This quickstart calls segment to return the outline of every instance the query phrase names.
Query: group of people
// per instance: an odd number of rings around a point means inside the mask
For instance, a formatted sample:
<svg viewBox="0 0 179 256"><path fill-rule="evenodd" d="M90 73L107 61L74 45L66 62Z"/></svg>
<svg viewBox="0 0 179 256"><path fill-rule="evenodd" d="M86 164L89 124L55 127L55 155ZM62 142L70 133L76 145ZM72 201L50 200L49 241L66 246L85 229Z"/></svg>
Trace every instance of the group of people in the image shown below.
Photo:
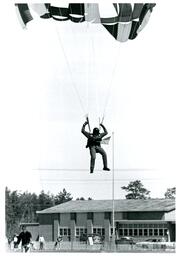
<svg viewBox="0 0 179 256"><path fill-rule="evenodd" d="M26 252L30 251L30 249L33 245L32 240L32 236L30 232L26 230L26 226L22 226L22 230L19 235L18 233L17 235L17 232L11 240L9 237L8 242L9 245L14 251L18 251L19 249L20 244L21 246L21 250L22 252Z"/></svg>
<svg viewBox="0 0 179 256"><path fill-rule="evenodd" d="M11 249L13 249L13 251L19 251L20 248L21 252L30 252L31 248L35 250L38 249L41 251L43 251L45 248L45 240L43 236L43 235L40 234L38 237L37 241L39 242L39 248L35 248L34 245L34 243L32 241L32 237L31 232L30 232L27 230L25 225L23 226L22 227L22 231L18 235L17 232L11 240L9 237L9 246L11 243ZM54 250L58 250L61 249L62 236L58 236L54 244Z"/></svg>
<svg viewBox="0 0 179 256"><path fill-rule="evenodd" d="M22 226L22 232L21 230L20 234L15 233L15 236L14 234L13 239L9 239L9 246L15 251L19 251L20 248L21 252L28 252L32 249L31 248L35 250L34 243L32 241L32 237L31 232L29 232L26 228L26 226ZM44 249L45 241L44 237L41 235L40 234L38 238L39 246L39 250L43 250Z"/></svg>

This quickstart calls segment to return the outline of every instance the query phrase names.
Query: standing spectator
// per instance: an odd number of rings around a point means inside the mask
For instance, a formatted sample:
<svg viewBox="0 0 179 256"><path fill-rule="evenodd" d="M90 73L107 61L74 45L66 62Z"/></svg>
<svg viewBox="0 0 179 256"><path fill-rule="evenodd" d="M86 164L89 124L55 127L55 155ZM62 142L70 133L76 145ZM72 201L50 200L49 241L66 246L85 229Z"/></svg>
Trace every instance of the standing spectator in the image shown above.
<svg viewBox="0 0 179 256"><path fill-rule="evenodd" d="M18 234L15 234L13 240L13 244L14 250L15 252L18 248Z"/></svg>
<svg viewBox="0 0 179 256"><path fill-rule="evenodd" d="M56 250L61 248L62 236L58 236L54 245L54 249Z"/></svg>
<svg viewBox="0 0 179 256"><path fill-rule="evenodd" d="M29 252L30 250L32 236L30 232L26 230L26 226L22 226L22 232L19 234L18 239L18 245L21 241L21 251L24 252Z"/></svg>
<svg viewBox="0 0 179 256"><path fill-rule="evenodd" d="M8 248L11 249L13 248L11 248L12 246L12 242L13 240L11 236L8 236L7 240L8 242Z"/></svg>
<svg viewBox="0 0 179 256"><path fill-rule="evenodd" d="M43 248L44 250L45 240L42 234L41 236L40 234L39 239L39 250L43 250Z"/></svg>

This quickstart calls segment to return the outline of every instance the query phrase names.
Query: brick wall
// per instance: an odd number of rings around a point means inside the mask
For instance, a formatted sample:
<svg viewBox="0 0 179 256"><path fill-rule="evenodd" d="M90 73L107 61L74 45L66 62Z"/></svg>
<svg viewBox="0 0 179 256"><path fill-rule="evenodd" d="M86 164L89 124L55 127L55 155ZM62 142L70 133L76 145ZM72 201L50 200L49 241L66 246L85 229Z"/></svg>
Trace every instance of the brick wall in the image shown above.
<svg viewBox="0 0 179 256"><path fill-rule="evenodd" d="M60 216L60 226L64 226L63 227L67 226L67 228L70 224L71 218L70 217L70 213L61 213Z"/></svg>
<svg viewBox="0 0 179 256"><path fill-rule="evenodd" d="M87 224L87 213L77 213L76 224L78 226L86 226Z"/></svg>
<svg viewBox="0 0 179 256"><path fill-rule="evenodd" d="M104 213L100 212L102 213L94 213L93 225L96 226L104 226Z"/></svg>

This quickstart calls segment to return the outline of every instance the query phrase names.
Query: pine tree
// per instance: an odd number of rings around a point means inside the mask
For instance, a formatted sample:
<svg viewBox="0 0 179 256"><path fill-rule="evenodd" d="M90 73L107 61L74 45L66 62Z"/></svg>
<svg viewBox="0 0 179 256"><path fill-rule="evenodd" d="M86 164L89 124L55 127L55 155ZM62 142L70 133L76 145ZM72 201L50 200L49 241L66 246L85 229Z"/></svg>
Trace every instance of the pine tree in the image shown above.
<svg viewBox="0 0 179 256"><path fill-rule="evenodd" d="M149 197L150 191L147 190L141 182L140 180L136 180L136 181L131 182L126 186L120 187L127 192L129 193L126 195L126 199L146 199L151 197Z"/></svg>

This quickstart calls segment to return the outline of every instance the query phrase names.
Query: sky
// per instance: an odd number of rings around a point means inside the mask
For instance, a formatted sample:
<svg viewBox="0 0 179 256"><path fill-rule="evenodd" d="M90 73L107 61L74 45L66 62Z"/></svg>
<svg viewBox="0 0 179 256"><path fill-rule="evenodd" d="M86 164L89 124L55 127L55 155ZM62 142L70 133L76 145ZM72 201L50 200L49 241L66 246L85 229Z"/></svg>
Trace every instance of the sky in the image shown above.
<svg viewBox="0 0 179 256"><path fill-rule="evenodd" d="M125 198L125 193L120 188L137 179L151 192L151 198L163 197L167 189L176 186L177 174L179 168L178 161L179 130L178 115L179 104L178 97L178 43L177 32L178 2L174 0L172 7L165 1L158 1L148 24L135 40L124 43L116 42L106 30L99 25L85 24L76 24L68 22L61 24L47 20L36 20L29 23L26 29L22 29L17 18L12 2L7 4L9 13L4 12L1 18L3 35L1 41L1 62L2 66L1 85L2 137L2 177L1 182L3 190L6 185L10 190L26 191L38 193L42 190L56 195L65 188L75 198L80 197L98 199L112 199L112 172L102 172L102 161L99 155L96 160L96 169L93 175L89 173L89 164L90 160L89 151L85 147L87 141L81 133L81 127L85 119L85 114L89 115L91 129L98 125L104 114L104 123L110 135L115 134L108 145L103 146L108 156L108 163L110 168L114 169L114 192L115 198Z"/></svg>

